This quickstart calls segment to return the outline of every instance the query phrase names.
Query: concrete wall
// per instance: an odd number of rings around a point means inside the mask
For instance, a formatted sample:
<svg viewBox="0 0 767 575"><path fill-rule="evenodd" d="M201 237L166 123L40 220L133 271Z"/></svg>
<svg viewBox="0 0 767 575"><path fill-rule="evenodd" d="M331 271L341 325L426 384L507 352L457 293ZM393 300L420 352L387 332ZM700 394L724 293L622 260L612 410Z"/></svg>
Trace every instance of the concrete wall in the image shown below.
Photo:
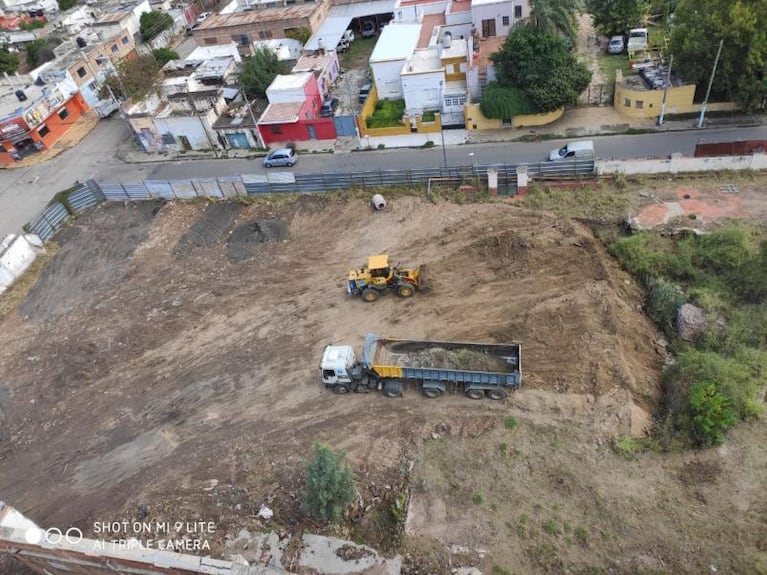
<svg viewBox="0 0 767 575"><path fill-rule="evenodd" d="M478 104L467 104L465 109L466 123L465 125L467 130L486 130L503 129L502 121L499 119L490 119L485 117L480 110L480 105ZM553 112L544 114L519 115L512 118L512 127L516 128L545 125L553 122L559 119L564 113L564 108Z"/></svg>
<svg viewBox="0 0 767 575"><path fill-rule="evenodd" d="M547 125L559 119L564 114L564 108L548 113L540 114L518 115L513 118L513 127L516 128L536 126Z"/></svg>
<svg viewBox="0 0 767 575"><path fill-rule="evenodd" d="M767 154L760 153L749 156L737 156L692 158L674 154L670 159L656 160L596 160L596 169L598 174L649 174L672 173L700 172L724 170L767 170Z"/></svg>
<svg viewBox="0 0 767 575"><path fill-rule="evenodd" d="M440 82L444 77L442 71L419 73L410 73L402 74L401 79L402 89L405 101L406 111L411 114L419 113L425 110L440 110Z"/></svg>
<svg viewBox="0 0 767 575"><path fill-rule="evenodd" d="M41 245L40 239L35 236L18 236L10 233L0 244L0 295L35 261L39 248L34 247Z"/></svg>
<svg viewBox="0 0 767 575"><path fill-rule="evenodd" d="M483 37L482 24L482 20L495 20L495 36L506 36L510 32L514 19L514 10L513 6L514 2L510 1L491 4L472 5L472 15L473 23L480 37ZM507 17L509 24L505 26L503 24L503 17Z"/></svg>
<svg viewBox="0 0 767 575"><path fill-rule="evenodd" d="M403 97L402 87L402 83L400 75L406 59L398 59L398 60L375 62L370 63L378 93L379 99L398 99Z"/></svg>

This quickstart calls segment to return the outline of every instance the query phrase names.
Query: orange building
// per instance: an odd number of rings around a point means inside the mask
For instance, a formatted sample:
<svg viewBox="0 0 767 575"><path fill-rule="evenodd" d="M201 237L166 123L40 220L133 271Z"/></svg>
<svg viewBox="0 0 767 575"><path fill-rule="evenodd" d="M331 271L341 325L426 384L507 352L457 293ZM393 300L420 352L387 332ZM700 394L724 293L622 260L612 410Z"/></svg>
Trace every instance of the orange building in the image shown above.
<svg viewBox="0 0 767 575"><path fill-rule="evenodd" d="M31 78L18 76L9 78L3 81L4 94L0 99L0 164L7 165L37 152L51 148L82 116L89 107L72 80L65 80L56 84L41 85L31 82Z"/></svg>

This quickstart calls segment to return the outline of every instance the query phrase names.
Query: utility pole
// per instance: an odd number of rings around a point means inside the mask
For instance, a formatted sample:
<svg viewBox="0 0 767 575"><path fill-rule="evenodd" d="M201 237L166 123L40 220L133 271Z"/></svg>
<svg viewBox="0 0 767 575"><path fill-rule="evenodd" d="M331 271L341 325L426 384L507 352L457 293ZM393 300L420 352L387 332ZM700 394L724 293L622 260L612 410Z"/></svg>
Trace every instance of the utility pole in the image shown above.
<svg viewBox="0 0 767 575"><path fill-rule="evenodd" d="M216 146L207 130L201 114L200 115L194 103L191 93L187 86L187 101L191 108L194 114L198 119L212 149L216 158L220 157Z"/></svg>
<svg viewBox="0 0 767 575"><path fill-rule="evenodd" d="M697 128L702 128L706 109L715 74L723 45L723 39L721 39L719 45L711 76L708 85L707 90L704 101L702 106L698 124Z"/></svg>
<svg viewBox="0 0 767 575"><path fill-rule="evenodd" d="M664 121L665 112L666 106L666 102L668 90L671 82L671 71L673 63L673 53L670 57L668 72L665 85L661 109L661 114L657 125L663 125Z"/></svg>
<svg viewBox="0 0 767 575"><path fill-rule="evenodd" d="M443 115L444 101L444 81L440 79L440 123L441 141L443 157L443 164L446 169L448 167L446 154L444 132L444 119Z"/></svg>

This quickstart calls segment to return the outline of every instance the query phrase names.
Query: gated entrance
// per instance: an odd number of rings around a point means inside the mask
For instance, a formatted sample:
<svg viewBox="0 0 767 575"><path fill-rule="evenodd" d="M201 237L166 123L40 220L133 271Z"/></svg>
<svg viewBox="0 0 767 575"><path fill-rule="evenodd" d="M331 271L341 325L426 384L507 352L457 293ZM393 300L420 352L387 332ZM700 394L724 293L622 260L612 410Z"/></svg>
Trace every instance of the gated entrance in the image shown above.
<svg viewBox="0 0 767 575"><path fill-rule="evenodd" d="M334 116L334 123L337 137L350 136L356 136L356 124L354 116Z"/></svg>

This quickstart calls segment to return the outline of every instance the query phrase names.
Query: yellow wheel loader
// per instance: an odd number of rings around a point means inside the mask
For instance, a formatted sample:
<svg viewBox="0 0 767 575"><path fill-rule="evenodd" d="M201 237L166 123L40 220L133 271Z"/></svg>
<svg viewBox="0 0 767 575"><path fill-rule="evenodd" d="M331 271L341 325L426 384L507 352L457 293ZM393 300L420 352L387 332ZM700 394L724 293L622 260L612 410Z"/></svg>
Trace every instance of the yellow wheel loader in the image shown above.
<svg viewBox="0 0 767 575"><path fill-rule="evenodd" d="M389 255L378 255L369 257L367 266L350 271L347 284L347 293L351 295L361 295L365 302L375 302L379 296L390 290L395 292L399 297L407 298L413 296L415 291L423 287L423 266L408 268L397 266L389 266Z"/></svg>

